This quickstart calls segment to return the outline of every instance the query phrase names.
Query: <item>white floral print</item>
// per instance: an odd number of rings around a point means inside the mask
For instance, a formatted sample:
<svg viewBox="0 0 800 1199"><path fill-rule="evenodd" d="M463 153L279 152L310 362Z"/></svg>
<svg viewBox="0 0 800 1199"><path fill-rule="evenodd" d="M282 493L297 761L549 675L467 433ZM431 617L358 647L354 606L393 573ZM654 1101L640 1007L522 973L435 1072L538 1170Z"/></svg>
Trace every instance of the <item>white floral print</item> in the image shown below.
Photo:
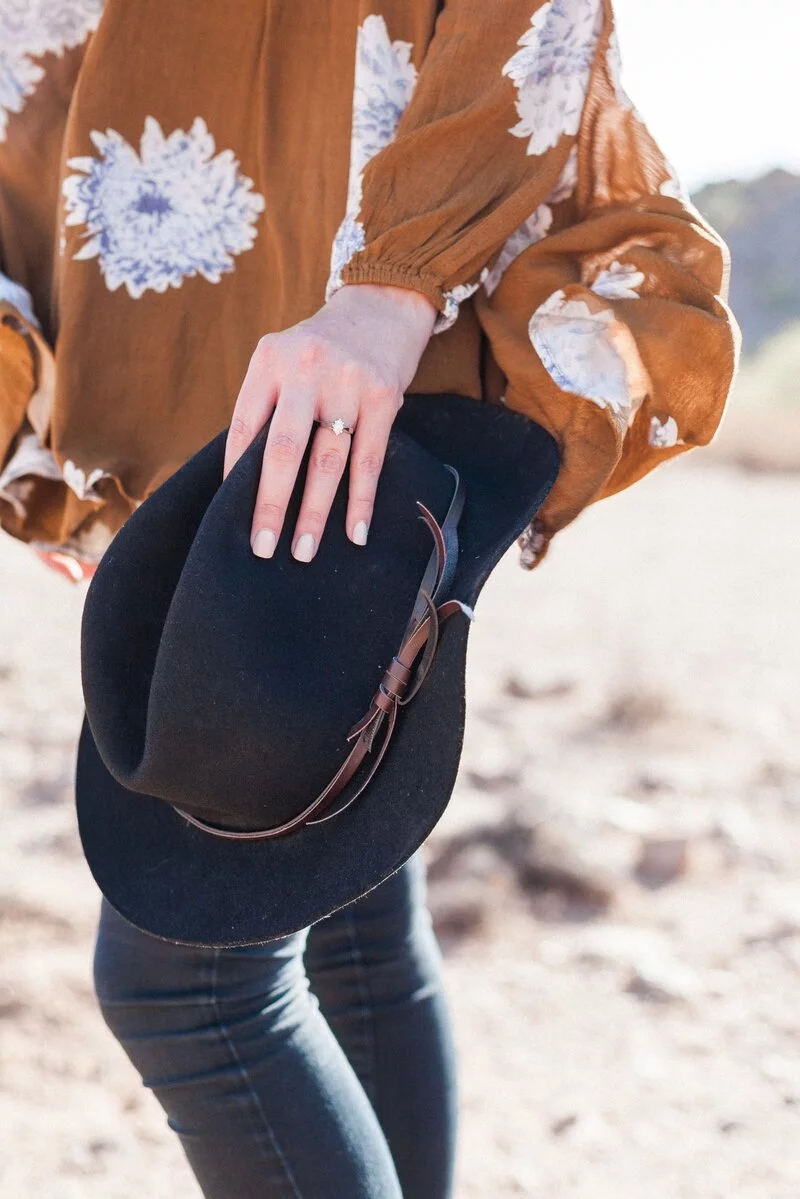
<svg viewBox="0 0 800 1199"><path fill-rule="evenodd" d="M552 223L552 211L548 203L542 203L526 221L515 230L505 242L500 254L491 269L485 268L480 279L488 296L493 294L509 266L527 249L545 237Z"/></svg>
<svg viewBox="0 0 800 1199"><path fill-rule="evenodd" d="M333 243L330 274L326 292L326 299L342 286L342 270L356 252L364 248L365 235L362 223L358 219L362 197L363 170L375 155L393 140L401 117L411 99L417 78L416 69L410 59L412 44L399 40L391 41L384 17L372 14L366 18L357 33L347 210Z"/></svg>
<svg viewBox="0 0 800 1199"><path fill-rule="evenodd" d="M626 111L632 111L634 106L623 86L621 77L622 73L621 56L616 26L611 31L606 57L607 67L619 106Z"/></svg>
<svg viewBox="0 0 800 1199"><path fill-rule="evenodd" d="M645 275L632 264L624 263L614 260L607 268L599 272L591 286L593 292L608 299L639 299L638 290L645 281Z"/></svg>
<svg viewBox="0 0 800 1199"><path fill-rule="evenodd" d="M347 215L340 226L333 244L331 260L330 275L326 296L327 300L342 284L342 272L345 266L356 253L364 249L365 245L365 231L362 223L353 215Z"/></svg>
<svg viewBox="0 0 800 1199"><path fill-rule="evenodd" d="M22 316L31 324L38 328L38 322L33 311L32 297L26 289L0 272L0 301L5 302L15 307Z"/></svg>
<svg viewBox="0 0 800 1199"><path fill-rule="evenodd" d="M582 115L597 45L602 28L603 0L547 0L531 17L531 27L519 40L520 49L503 65L502 74L510 78L517 88L516 108L520 121L510 131L515 137L528 138L527 154L539 156L555 145L562 136L577 134Z"/></svg>
<svg viewBox="0 0 800 1199"><path fill-rule="evenodd" d="M365 167L376 154L393 140L401 117L411 99L417 78L417 71L410 59L412 44L401 40L391 42L385 20L382 16L372 15L367 17L358 31L354 88L350 171L348 193L348 211L359 208L361 200L361 181Z"/></svg>
<svg viewBox="0 0 800 1199"><path fill-rule="evenodd" d="M549 231L553 219L552 206L570 198L577 184L578 154L577 145L573 145L557 182L545 200L506 240L497 259L492 268L485 268L481 274L479 284L466 285L463 291L458 288L445 294L447 308L437 319L432 332L437 333L449 328L457 318L459 304L482 284L487 294L492 296L509 266L527 249L543 239ZM503 73L509 75L519 87L517 76L526 70L525 63L520 61L528 49L512 57L503 69ZM587 72L573 132L577 132L584 103L589 76ZM522 45L532 36L530 30L521 40ZM531 19L534 27L543 9ZM550 14L552 3L544 5ZM550 144L556 144L559 133ZM518 134L521 126L511 132ZM551 49L551 53L558 53L557 49ZM523 116L519 103L518 110ZM546 25L546 14L543 20Z"/></svg>
<svg viewBox="0 0 800 1199"><path fill-rule="evenodd" d="M534 213L514 231L506 241L493 267L484 269L480 280L489 296L493 294L507 269L524 251L544 238L550 229L553 217L552 206L570 197L574 191L577 181L577 146L573 146L558 181L544 203L538 206Z"/></svg>
<svg viewBox="0 0 800 1199"><path fill-rule="evenodd" d="M103 497L96 491L96 485L101 479L113 477L108 473L99 468L95 468L87 474L70 459L63 463L62 475L65 482L79 499L101 502Z"/></svg>
<svg viewBox="0 0 800 1199"><path fill-rule="evenodd" d="M35 432L28 427L28 431L19 437L15 451L0 473L0 498L11 506L19 520L24 520L26 512L24 500L24 492L20 495L19 482L30 476L34 476L60 482L63 476L51 451L41 443Z"/></svg>
<svg viewBox="0 0 800 1199"><path fill-rule="evenodd" d="M611 411L628 423L643 398L642 382L645 372L632 335L621 327L612 309L593 310L583 299L567 299L562 289L549 297L534 313L529 324L530 340L551 377L562 389L582 396ZM609 300L639 299L639 289L645 281L645 275L632 264L615 260L597 274L589 289L594 294Z"/></svg>
<svg viewBox="0 0 800 1199"><path fill-rule="evenodd" d="M524 569L531 570L537 563L546 545L546 537L538 521L534 520L524 531L518 539L518 544L520 551L519 563Z"/></svg>
<svg viewBox="0 0 800 1199"><path fill-rule="evenodd" d="M202 118L197 118L189 131L178 129L166 137L157 119L146 117L139 153L115 130L90 134L99 157L74 157L67 162L74 173L63 181L67 226L85 225L84 244L73 256L76 260L97 258L107 286L113 291L124 285L132 298L140 298L148 289L161 293L181 286L185 279L199 275L214 284L234 268L234 256L251 249L256 236L255 223L265 206L264 198L253 190L253 182L241 173L232 150L215 153L215 142Z"/></svg>
<svg viewBox="0 0 800 1199"><path fill-rule="evenodd" d="M648 440L651 447L661 449L670 448L676 445L685 443L679 438L677 422L672 416L667 416L663 421L656 415L651 416Z"/></svg>
<svg viewBox="0 0 800 1199"><path fill-rule="evenodd" d="M9 114L20 113L44 75L44 69L35 60L48 52L58 54L81 44L98 25L103 7L103 0L3 0L0 10L0 142L5 140Z"/></svg>
<svg viewBox="0 0 800 1199"><path fill-rule="evenodd" d="M626 426L634 414L636 405L641 399L637 379L632 377L631 364L621 348L618 323L611 309L595 311L582 299L567 299L562 289L549 297L534 313L529 324L530 340L540 359L553 380L562 390L579 395L610 411ZM641 372L641 363L636 363L636 376Z"/></svg>
<svg viewBox="0 0 800 1199"><path fill-rule="evenodd" d="M571 149L560 176L551 192L547 198L547 204L554 205L561 202L572 196L577 185L578 177L578 148L576 143Z"/></svg>
<svg viewBox="0 0 800 1199"><path fill-rule="evenodd" d="M24 519L25 509L15 484L32 476L58 482L64 481L79 499L102 503L102 498L95 486L101 479L113 477L107 472L97 468L87 474L70 459L66 460L61 469L50 447L43 444L36 432L28 427L28 431L20 438L14 453L0 475L0 497L11 505L20 519Z"/></svg>
<svg viewBox="0 0 800 1199"><path fill-rule="evenodd" d="M460 304L470 297L478 290L479 282L458 285L451 290L444 293L445 306L444 311L438 314L432 330L434 334L443 332L452 327L458 316Z"/></svg>
<svg viewBox="0 0 800 1199"><path fill-rule="evenodd" d="M669 161L665 161L665 166L669 173L668 176L660 186L659 191L661 195L677 200L686 205L690 203L688 194L676 172Z"/></svg>

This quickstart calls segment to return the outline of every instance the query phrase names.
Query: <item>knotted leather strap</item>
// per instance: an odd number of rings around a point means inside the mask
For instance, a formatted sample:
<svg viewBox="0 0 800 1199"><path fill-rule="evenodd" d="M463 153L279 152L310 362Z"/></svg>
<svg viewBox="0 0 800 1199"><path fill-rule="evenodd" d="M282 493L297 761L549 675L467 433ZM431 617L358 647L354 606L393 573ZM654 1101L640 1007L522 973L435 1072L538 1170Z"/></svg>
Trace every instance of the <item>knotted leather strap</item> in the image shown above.
<svg viewBox="0 0 800 1199"><path fill-rule="evenodd" d="M419 691L430 669L437 649L441 624L459 611L472 620L472 610L453 598L437 604L438 597L445 593L452 580L458 551L457 526L464 506L464 487L456 471L448 467L455 480L454 492L448 512L441 526L422 503L416 504L434 540L434 548L422 580L401 646L384 675L365 715L351 728L347 740L355 743L339 770L324 789L305 809L283 824L260 830L238 831L212 826L181 809L175 808L190 824L217 837L236 840L264 840L287 835L307 825L320 824L340 814L358 798L373 779L382 762L395 731L399 708L409 703ZM373 755L355 791L331 813L326 811L353 779L369 756Z"/></svg>

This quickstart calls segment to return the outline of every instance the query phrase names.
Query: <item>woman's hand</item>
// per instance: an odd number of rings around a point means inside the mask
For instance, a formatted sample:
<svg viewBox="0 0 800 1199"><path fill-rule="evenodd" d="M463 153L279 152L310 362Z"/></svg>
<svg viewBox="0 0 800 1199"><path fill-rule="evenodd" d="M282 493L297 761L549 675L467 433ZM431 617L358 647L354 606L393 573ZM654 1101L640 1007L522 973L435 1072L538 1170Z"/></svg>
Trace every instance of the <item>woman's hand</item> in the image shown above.
<svg viewBox="0 0 800 1199"><path fill-rule="evenodd" d="M318 313L288 330L263 337L255 350L235 406L227 442L225 468L226 475L272 415L252 525L251 542L255 554L268 559L274 553L302 459L315 423L341 420L355 431L339 433L320 425L313 434L313 446L299 516L293 533L292 552L297 561L310 562L316 552L339 483L351 452L347 534L356 545L366 544L378 480L392 424L431 334L437 312L422 294L400 287L361 284L342 287Z"/></svg>

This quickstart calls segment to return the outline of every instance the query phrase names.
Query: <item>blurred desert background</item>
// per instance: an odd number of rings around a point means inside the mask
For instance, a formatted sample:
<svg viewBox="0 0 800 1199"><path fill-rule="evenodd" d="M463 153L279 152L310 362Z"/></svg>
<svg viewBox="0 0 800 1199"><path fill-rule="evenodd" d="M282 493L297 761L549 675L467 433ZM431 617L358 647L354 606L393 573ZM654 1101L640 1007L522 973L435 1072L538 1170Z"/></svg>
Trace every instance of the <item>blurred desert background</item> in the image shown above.
<svg viewBox="0 0 800 1199"><path fill-rule="evenodd" d="M800 176L777 170L748 183L714 184L695 199L729 241L734 254L733 303L744 329L746 354L733 404L714 448L668 466L627 493L593 509L562 537L542 570L529 577L508 556L481 600L471 648L467 744L457 794L428 848L432 906L442 942L461 1055L463 1110L459 1199L556 1196L572 1199L797 1199L800 1194L800 831L800 638L796 622L800 589ZM77 634L83 594L45 571L21 545L0 540L0 1103L2 1199L199 1199L161 1112L101 1023L92 994L89 965L98 897L81 856L71 807L74 749L81 716Z"/></svg>

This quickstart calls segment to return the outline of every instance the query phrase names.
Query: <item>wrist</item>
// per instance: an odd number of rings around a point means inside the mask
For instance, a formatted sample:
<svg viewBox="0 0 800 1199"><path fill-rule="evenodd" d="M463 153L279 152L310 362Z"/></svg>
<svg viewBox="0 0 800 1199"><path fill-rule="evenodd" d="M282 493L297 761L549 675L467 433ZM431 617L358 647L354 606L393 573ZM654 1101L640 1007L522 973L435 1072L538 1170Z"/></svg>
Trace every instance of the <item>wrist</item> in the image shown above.
<svg viewBox="0 0 800 1199"><path fill-rule="evenodd" d="M377 356L389 369L390 375L396 379L399 390L404 391L414 378L422 355L430 339L437 314L435 306L422 294L402 286L360 283L345 285L334 294L319 314L324 324L330 322L349 338L354 338L357 345Z"/></svg>
<svg viewBox="0 0 800 1199"><path fill-rule="evenodd" d="M337 290L328 302L329 307L368 313L371 317L399 323L410 333L428 339L432 333L438 311L428 298L419 291L397 285L365 283L346 284Z"/></svg>

